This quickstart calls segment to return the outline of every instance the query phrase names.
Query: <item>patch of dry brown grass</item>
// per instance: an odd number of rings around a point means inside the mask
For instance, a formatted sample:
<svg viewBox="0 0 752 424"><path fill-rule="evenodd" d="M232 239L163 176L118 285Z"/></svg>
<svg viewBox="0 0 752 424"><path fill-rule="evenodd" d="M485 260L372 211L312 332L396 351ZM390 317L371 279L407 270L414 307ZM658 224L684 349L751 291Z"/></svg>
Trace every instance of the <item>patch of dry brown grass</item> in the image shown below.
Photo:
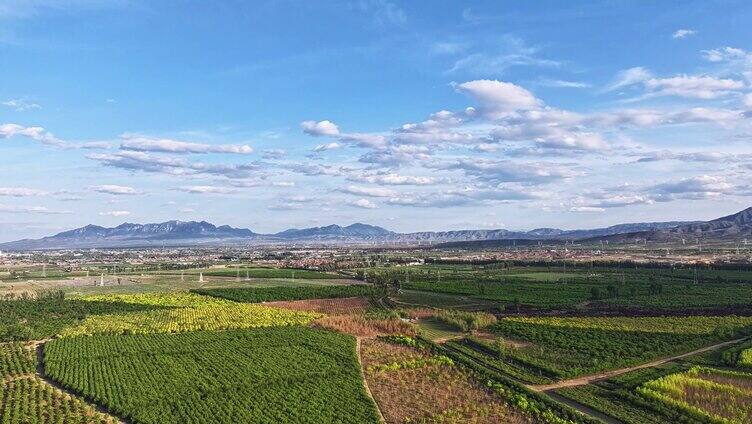
<svg viewBox="0 0 752 424"><path fill-rule="evenodd" d="M464 371L454 366L440 365L430 365L415 369L404 368L394 371L369 370L369 366L405 361L430 355L405 346L396 346L377 340L364 340L361 353L368 384L387 422L396 423L530 423L534 420L505 403L503 399L474 380Z"/></svg>
<svg viewBox="0 0 752 424"><path fill-rule="evenodd" d="M339 315L356 314L364 312L369 306L369 299L354 297L352 298L324 299L316 299L293 301L284 301L266 302L265 306L304 311L313 311L329 315Z"/></svg>
<svg viewBox="0 0 752 424"><path fill-rule="evenodd" d="M397 334L408 335L415 335L416 331L412 325L397 318L381 319L368 319L361 315L341 315L337 316L329 316L321 318L313 322L313 326L332 330L353 335L357 337L373 337L381 335L393 335Z"/></svg>

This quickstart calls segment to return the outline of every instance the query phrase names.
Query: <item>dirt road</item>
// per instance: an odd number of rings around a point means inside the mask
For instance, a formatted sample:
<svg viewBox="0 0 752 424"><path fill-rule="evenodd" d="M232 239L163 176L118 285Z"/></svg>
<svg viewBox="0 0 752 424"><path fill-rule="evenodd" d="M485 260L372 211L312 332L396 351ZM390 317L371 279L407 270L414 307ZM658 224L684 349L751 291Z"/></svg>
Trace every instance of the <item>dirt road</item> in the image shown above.
<svg viewBox="0 0 752 424"><path fill-rule="evenodd" d="M654 367L675 360L714 350L722 347L738 343L747 339L741 338L735 340L719 343L689 352L682 354L626 368L608 371L602 373L579 377L573 379L560 381L555 383L544 385L526 385L531 390L539 392L544 392L562 388L580 386L590 384L597 381L603 380L629 372L645 368Z"/></svg>

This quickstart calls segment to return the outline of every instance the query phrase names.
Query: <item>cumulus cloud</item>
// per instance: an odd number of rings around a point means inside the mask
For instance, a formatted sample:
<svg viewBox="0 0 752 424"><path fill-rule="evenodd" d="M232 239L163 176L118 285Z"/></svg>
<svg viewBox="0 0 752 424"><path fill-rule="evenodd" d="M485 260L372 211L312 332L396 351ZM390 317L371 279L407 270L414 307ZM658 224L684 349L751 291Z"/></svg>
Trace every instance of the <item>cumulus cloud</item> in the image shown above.
<svg viewBox="0 0 752 424"><path fill-rule="evenodd" d="M304 132L312 136L337 136L340 134L338 126L334 123L328 120L316 121L308 120L310 121L305 121L300 124Z"/></svg>
<svg viewBox="0 0 752 424"><path fill-rule="evenodd" d="M57 147L67 147L67 143L57 138L51 133L41 127L26 127L21 125L10 123L5 124L0 124L0 139L8 139L17 136L23 136L46 145Z"/></svg>
<svg viewBox="0 0 752 424"><path fill-rule="evenodd" d="M43 196L49 194L45 191L35 189L18 187L0 187L0 196L21 197Z"/></svg>
<svg viewBox="0 0 752 424"><path fill-rule="evenodd" d="M688 29L678 29L672 34L672 38L675 39L682 39L693 35L697 33L697 31L696 30Z"/></svg>
<svg viewBox="0 0 752 424"><path fill-rule="evenodd" d="M463 83L456 86L456 90L466 94L478 101L481 106L483 112L487 115L494 118L507 116L514 112L535 109L540 107L542 102L538 99L529 91L519 86L512 83L495 80L476 80Z"/></svg>
<svg viewBox="0 0 752 424"><path fill-rule="evenodd" d="M100 212L97 214L100 216L121 217L128 216L132 213L131 212L122 210L118 210L114 211L110 211Z"/></svg>
<svg viewBox="0 0 752 424"><path fill-rule="evenodd" d="M135 195L140 193L139 191L131 187L126 186L112 185L99 185L97 186L92 186L91 189L96 192L115 195Z"/></svg>
<svg viewBox="0 0 752 424"><path fill-rule="evenodd" d="M655 185L648 188L648 191L654 194L657 201L668 201L678 199L703 199L731 193L734 187L725 178L720 176L701 175L696 177L684 178L676 181L672 181Z"/></svg>
<svg viewBox="0 0 752 424"><path fill-rule="evenodd" d="M362 198L357 200L350 201L346 202L351 206L364 209L376 209L378 206L369 200L367 199Z"/></svg>
<svg viewBox="0 0 752 424"><path fill-rule="evenodd" d="M393 190L380 187L370 187L354 186L352 185L347 187L338 189L338 191L345 193L361 196L374 197L393 197L398 194Z"/></svg>
<svg viewBox="0 0 752 424"><path fill-rule="evenodd" d="M209 153L248 154L253 153L254 149L250 146L246 145L215 145L187 142L168 139L159 139L141 136L125 135L120 147L124 150L147 152L184 153L204 154Z"/></svg>

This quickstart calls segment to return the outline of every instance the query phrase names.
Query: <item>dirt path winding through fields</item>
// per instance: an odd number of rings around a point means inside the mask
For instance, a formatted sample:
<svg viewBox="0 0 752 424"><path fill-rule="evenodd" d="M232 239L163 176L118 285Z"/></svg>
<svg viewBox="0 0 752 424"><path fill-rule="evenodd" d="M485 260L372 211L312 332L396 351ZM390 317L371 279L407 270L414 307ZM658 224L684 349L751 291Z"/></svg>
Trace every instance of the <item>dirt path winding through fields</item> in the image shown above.
<svg viewBox="0 0 752 424"><path fill-rule="evenodd" d="M364 387L368 395L372 400L374 404L379 415L380 421L383 424L387 423L381 411L379 406L374 397L369 387L362 364L361 355L361 345L362 337L356 337L356 354L359 366Z"/></svg>
<svg viewBox="0 0 752 424"><path fill-rule="evenodd" d="M562 388L572 387L586 385L595 382L640 369L658 366L668 362L703 353L747 340L747 337L719 343L682 354L626 368L608 371L602 373L579 377L573 379L560 381L555 383L544 385L526 385L528 389L538 392L546 392Z"/></svg>
<svg viewBox="0 0 752 424"><path fill-rule="evenodd" d="M35 341L32 344L35 348L37 359L37 368L35 375L41 379L45 383L49 385L54 389L58 391L78 399L95 409L98 412L110 418L120 424L130 424L130 422L113 414L105 407L97 403L91 402L83 396L66 388L60 384L46 376L44 370L44 346L50 339Z"/></svg>

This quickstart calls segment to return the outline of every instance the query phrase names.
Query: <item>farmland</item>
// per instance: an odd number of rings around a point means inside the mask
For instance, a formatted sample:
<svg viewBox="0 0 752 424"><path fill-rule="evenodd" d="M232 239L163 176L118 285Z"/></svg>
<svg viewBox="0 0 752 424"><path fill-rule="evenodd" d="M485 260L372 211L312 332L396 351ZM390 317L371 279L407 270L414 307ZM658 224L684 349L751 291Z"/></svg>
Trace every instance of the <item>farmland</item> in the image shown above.
<svg viewBox="0 0 752 424"><path fill-rule="evenodd" d="M100 413L80 399L61 392L42 380L34 374L37 367L37 359L34 345L22 343L1 343L0 348L0 423L115 423L115 419Z"/></svg>
<svg viewBox="0 0 752 424"><path fill-rule="evenodd" d="M638 392L647 397L677 408L698 419L707 419L713 421L725 420L730 423L748 423L752 418L752 374L733 371L727 371L697 367L693 367L687 371L666 376L647 382L638 388Z"/></svg>
<svg viewBox="0 0 752 424"><path fill-rule="evenodd" d="M123 285L81 286L67 292L51 291L0 303L1 372L5 377L6 414L64 417L71 422L109 422L120 419L135 423L180 422L378 422L380 414L389 422L508 422L593 423L605 416L627 423L700 422L707 420L685 405L707 396L667 398L658 386L661 379L680 374L683 389L693 367L725 367L748 373L749 340L712 352L591 381L590 377L752 335L752 314L746 312L744 301L749 285L747 271L703 270L699 279L694 270L573 266L465 265L421 265L398 269L390 266L337 273L294 270L229 264L218 266L138 271L117 267ZM567 406L572 403L597 415L588 417ZM730 416L742 407L709 413ZM571 387L565 383L579 378L588 379ZM40 359L34 348L42 344Z"/></svg>
<svg viewBox="0 0 752 424"><path fill-rule="evenodd" d="M408 271L385 268L369 270L372 275L383 275L399 279L404 289L450 295L474 299L478 302L499 302L508 308L547 309L581 309L585 306L605 308L640 309L669 312L689 307L698 310L743 307L748 305L745 299L752 297L752 272L707 269L615 268L565 265L553 266L508 266L432 265L413 267ZM463 302L460 297L455 303Z"/></svg>
<svg viewBox="0 0 752 424"><path fill-rule="evenodd" d="M50 342L45 347L46 371L53 379L95 401L100 402L118 414L141 423L189 422L253 422L266 423L289 422L313 423L328 422L377 422L376 410L362 387L355 351L355 340L351 337L334 333L297 327L213 332L199 332L171 335L167 334L118 336L68 337Z"/></svg>

